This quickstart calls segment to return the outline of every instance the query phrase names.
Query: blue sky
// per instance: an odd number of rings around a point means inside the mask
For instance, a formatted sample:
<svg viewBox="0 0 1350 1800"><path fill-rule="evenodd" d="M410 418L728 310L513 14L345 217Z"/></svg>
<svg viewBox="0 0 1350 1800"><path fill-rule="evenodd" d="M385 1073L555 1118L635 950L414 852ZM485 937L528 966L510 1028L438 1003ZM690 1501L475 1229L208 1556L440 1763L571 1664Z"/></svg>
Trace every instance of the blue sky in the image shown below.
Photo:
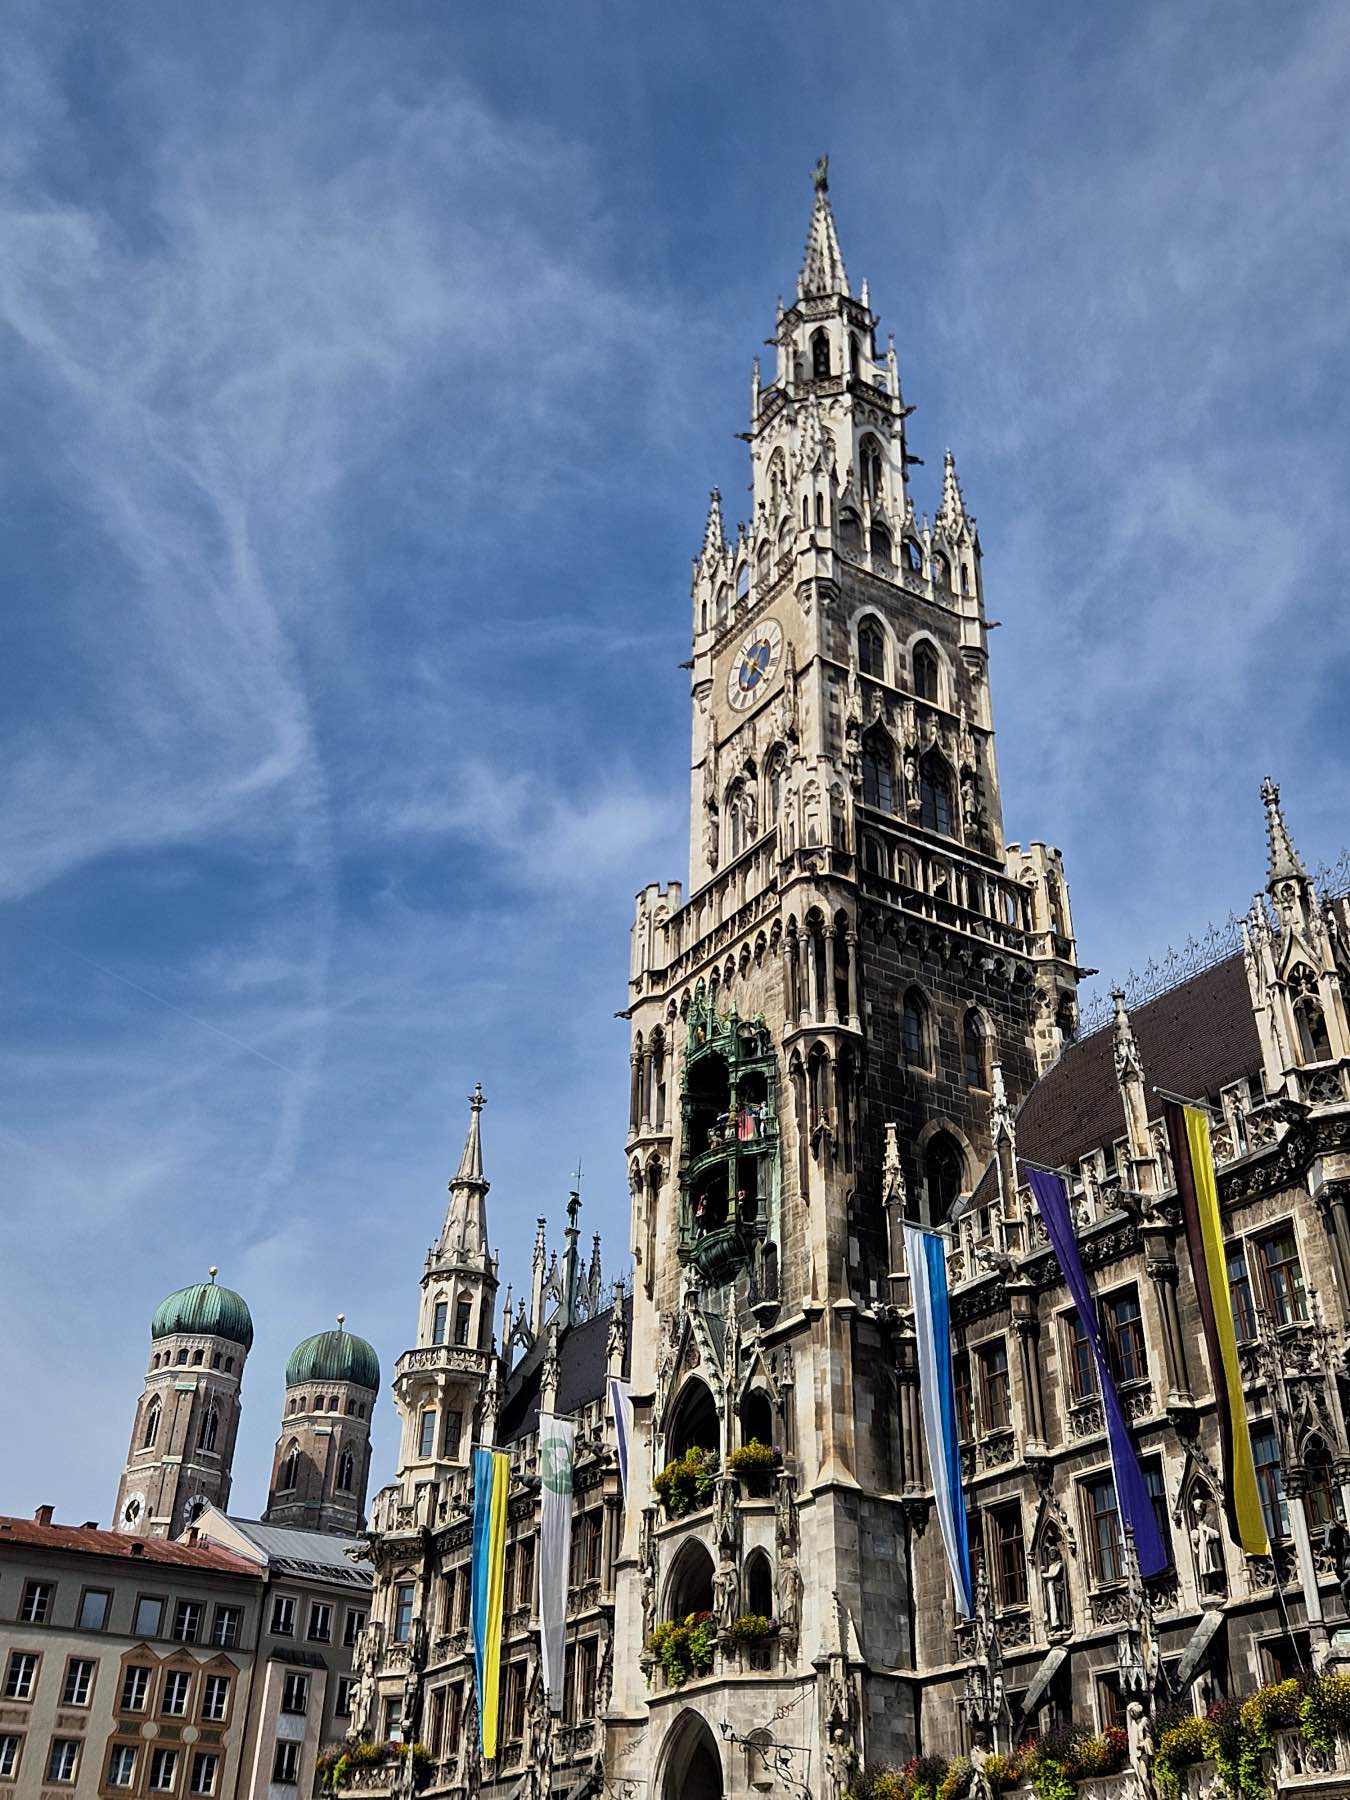
<svg viewBox="0 0 1350 1800"><path fill-rule="evenodd" d="M1115 975L1246 901L1264 874L1258 780L1274 772L1310 861L1344 845L1350 239L1350 15L1334 4L768 6L646 8L596 3L51 7L18 0L0 73L0 743L0 1165L6 1226L0 1270L2 1509L107 1519L158 1299L215 1263L254 1309L234 1504L261 1506L289 1347L343 1309L390 1366L411 1335L422 1252L437 1230L473 1081L481 1078L493 1232L519 1281L538 1211L558 1223L571 1169L584 1162L585 1223L625 1256L626 940L633 890L684 865L688 569L714 482L739 517L751 361L796 275L817 155L828 150L844 254L897 338L927 508L950 443L982 530L1007 831L1064 848L1082 955ZM376 1478L393 1469L392 1407L382 1402Z"/></svg>

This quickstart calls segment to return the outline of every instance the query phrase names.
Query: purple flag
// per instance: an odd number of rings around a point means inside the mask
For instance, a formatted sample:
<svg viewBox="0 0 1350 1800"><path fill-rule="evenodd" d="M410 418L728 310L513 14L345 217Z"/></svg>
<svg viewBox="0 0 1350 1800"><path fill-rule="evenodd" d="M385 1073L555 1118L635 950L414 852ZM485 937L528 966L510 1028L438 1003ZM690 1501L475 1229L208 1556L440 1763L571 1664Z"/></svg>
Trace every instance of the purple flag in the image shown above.
<svg viewBox="0 0 1350 1800"><path fill-rule="evenodd" d="M1131 1527L1141 1575L1148 1577L1166 1569L1170 1560L1160 1532L1108 1363L1100 1326L1075 1237L1067 1193L1062 1179L1054 1173L1024 1165L1025 1172L1075 1307L1082 1330L1091 1347L1097 1371L1122 1526Z"/></svg>

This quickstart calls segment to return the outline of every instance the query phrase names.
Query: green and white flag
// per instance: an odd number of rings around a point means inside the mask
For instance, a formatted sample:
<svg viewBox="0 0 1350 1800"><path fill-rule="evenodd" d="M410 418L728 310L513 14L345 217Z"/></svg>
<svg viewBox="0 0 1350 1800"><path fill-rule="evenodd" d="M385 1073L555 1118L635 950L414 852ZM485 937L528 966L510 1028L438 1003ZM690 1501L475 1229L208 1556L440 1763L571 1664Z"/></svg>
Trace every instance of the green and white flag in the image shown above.
<svg viewBox="0 0 1350 1800"><path fill-rule="evenodd" d="M563 1710L564 1648L572 1518L574 1424L547 1414L539 1415L539 1461L541 1485L540 1552L540 1619L543 1680L550 1710L556 1714Z"/></svg>

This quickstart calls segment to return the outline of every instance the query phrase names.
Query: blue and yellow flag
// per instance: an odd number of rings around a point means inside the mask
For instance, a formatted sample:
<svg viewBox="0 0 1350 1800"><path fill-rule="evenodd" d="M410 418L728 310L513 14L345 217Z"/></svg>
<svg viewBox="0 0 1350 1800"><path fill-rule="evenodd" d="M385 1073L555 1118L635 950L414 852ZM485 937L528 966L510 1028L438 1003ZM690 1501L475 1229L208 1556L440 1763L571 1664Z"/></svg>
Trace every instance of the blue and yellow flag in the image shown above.
<svg viewBox="0 0 1350 1800"><path fill-rule="evenodd" d="M476 1447L473 1466L472 1561L471 1611L482 1756L487 1760L495 1759L497 1743L509 1465L507 1453Z"/></svg>

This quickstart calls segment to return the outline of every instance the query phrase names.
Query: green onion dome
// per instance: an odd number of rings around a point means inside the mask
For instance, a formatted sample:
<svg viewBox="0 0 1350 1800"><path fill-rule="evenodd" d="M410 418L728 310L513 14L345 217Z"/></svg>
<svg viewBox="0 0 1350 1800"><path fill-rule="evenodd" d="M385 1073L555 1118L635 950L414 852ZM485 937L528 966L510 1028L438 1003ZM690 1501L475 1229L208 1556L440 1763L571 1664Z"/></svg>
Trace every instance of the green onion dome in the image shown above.
<svg viewBox="0 0 1350 1800"><path fill-rule="evenodd" d="M287 1387L315 1382L346 1382L377 1392L380 1385L380 1369L376 1352L366 1340L343 1330L344 1316L339 1314L338 1329L325 1331L306 1338L293 1351L287 1365L285 1378Z"/></svg>
<svg viewBox="0 0 1350 1800"><path fill-rule="evenodd" d="M177 1333L217 1336L239 1344L247 1350L253 1343L253 1325L248 1306L239 1293L215 1283L216 1270L212 1267L209 1282L191 1285L168 1296L155 1311L151 1324L152 1341Z"/></svg>

